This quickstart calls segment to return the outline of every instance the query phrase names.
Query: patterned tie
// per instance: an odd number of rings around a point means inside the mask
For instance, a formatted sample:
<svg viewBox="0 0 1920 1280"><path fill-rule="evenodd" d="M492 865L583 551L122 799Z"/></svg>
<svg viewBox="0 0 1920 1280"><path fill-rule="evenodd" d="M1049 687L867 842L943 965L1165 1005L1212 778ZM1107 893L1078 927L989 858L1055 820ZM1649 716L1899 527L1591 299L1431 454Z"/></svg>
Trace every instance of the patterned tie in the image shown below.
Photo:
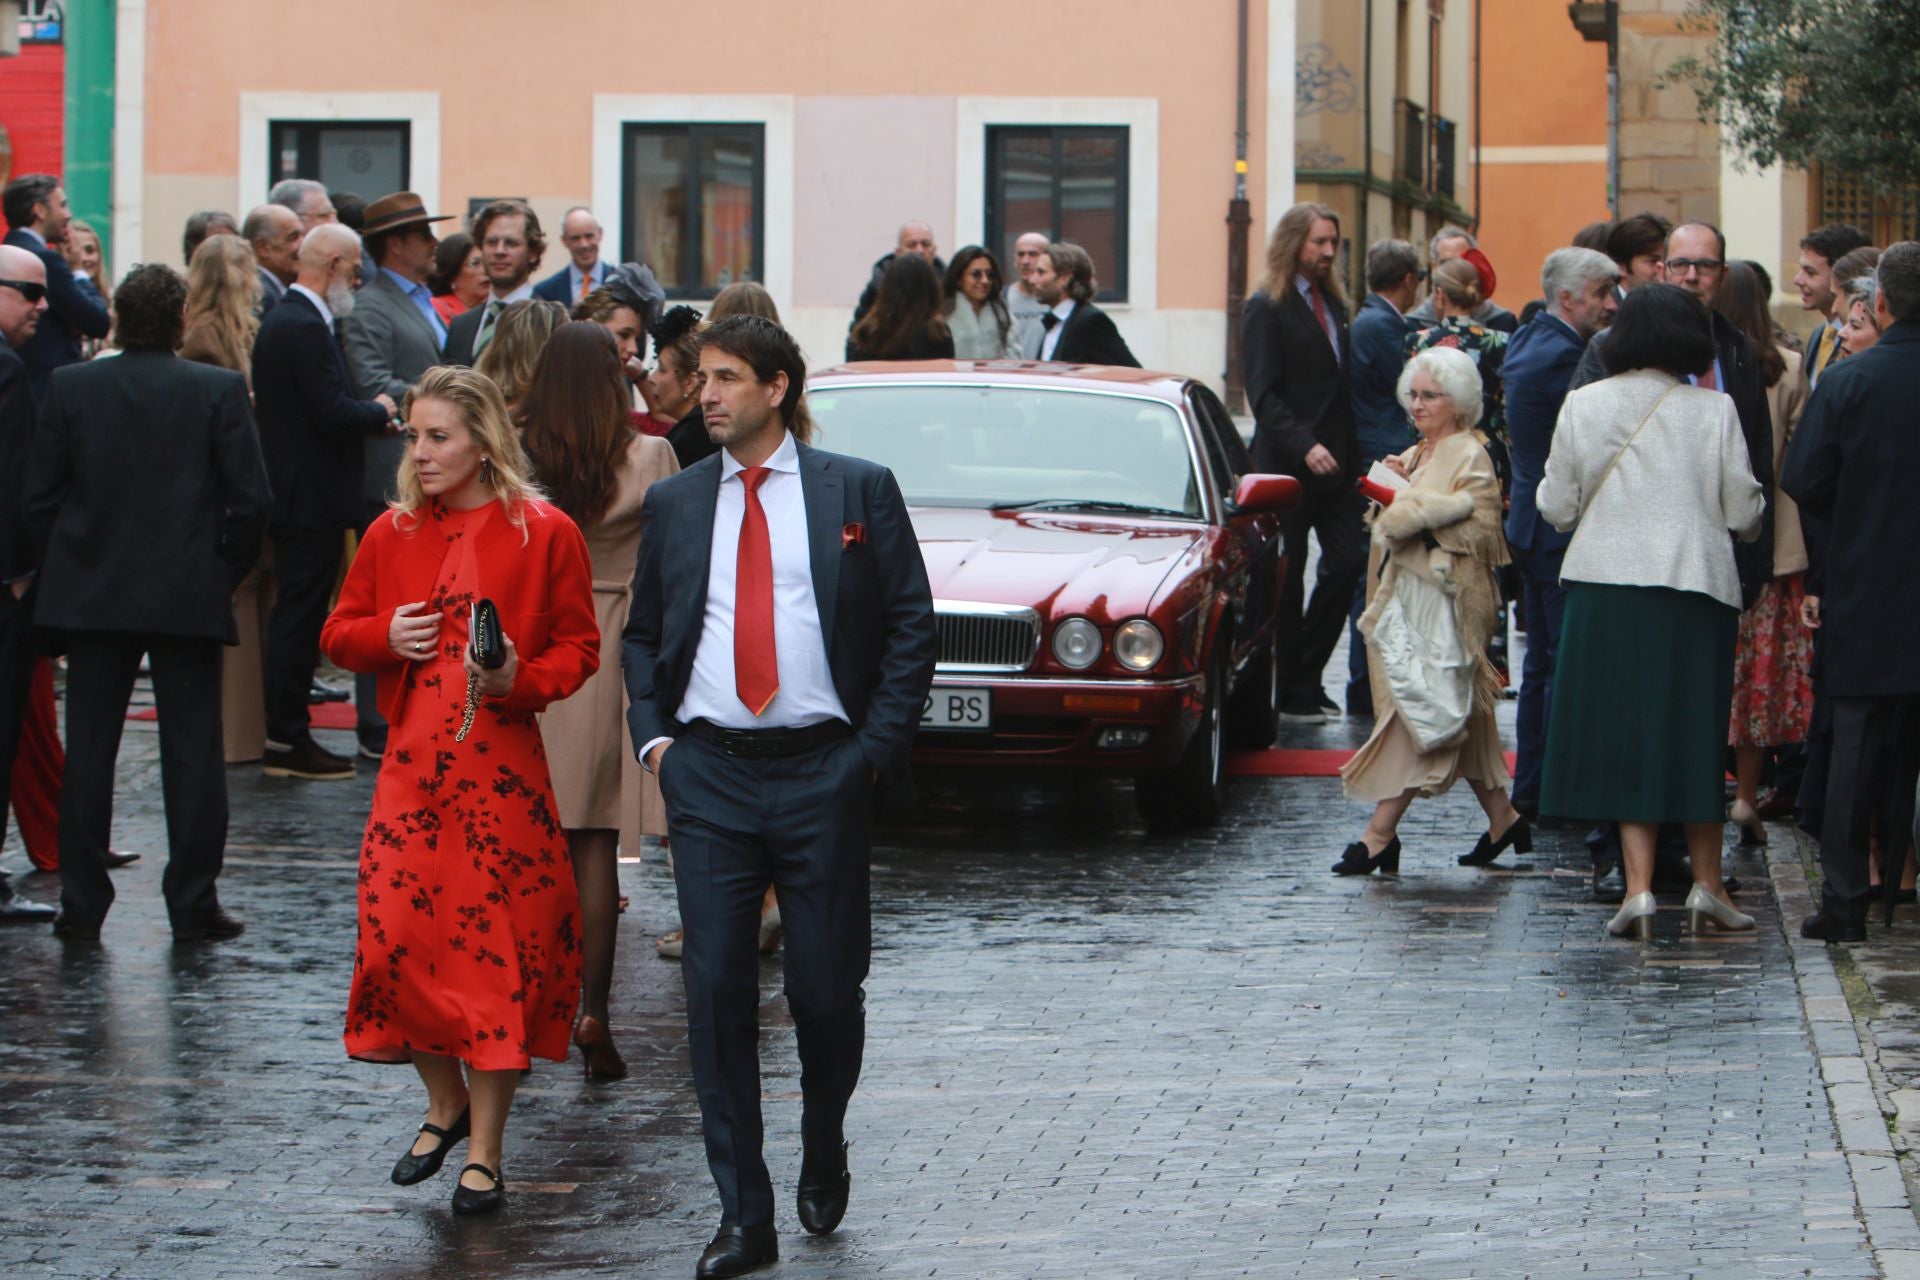
<svg viewBox="0 0 1920 1280"><path fill-rule="evenodd" d="M476 360L489 344L493 336L496 319L505 305L497 300L489 300L483 318L473 349L473 355Z"/></svg>
<svg viewBox="0 0 1920 1280"><path fill-rule="evenodd" d="M769 526L757 490L771 473L768 467L745 468L739 473L744 489L744 506L737 550L735 591L734 654L737 696L755 717L762 715L779 690Z"/></svg>

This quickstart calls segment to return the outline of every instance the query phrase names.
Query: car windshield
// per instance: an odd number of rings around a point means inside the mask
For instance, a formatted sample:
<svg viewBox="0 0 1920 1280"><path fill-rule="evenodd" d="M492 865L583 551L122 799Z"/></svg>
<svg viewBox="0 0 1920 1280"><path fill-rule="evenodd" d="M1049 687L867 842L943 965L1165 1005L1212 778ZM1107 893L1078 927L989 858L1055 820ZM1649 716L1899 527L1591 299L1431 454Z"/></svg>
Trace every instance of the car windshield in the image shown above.
<svg viewBox="0 0 1920 1280"><path fill-rule="evenodd" d="M1061 510L1110 510L1198 519L1203 513L1184 419L1176 408L1160 401L1094 392L1014 386L946 385L876 385L816 388L807 403L819 429L814 441L822 447L889 466L911 505Z"/></svg>

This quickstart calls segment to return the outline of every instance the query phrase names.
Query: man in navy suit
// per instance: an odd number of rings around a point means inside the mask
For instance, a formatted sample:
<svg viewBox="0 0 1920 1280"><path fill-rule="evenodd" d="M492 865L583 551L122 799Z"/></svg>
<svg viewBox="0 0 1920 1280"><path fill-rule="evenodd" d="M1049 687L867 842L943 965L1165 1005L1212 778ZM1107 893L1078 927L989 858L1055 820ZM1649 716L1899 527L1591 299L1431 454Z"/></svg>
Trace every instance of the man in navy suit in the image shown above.
<svg viewBox="0 0 1920 1280"><path fill-rule="evenodd" d="M7 184L0 205L10 229L3 243L34 253L45 264L47 309L34 334L20 347L36 400L42 396L53 370L82 360L82 338L106 338L110 328L110 317L104 302L80 288L66 259L51 246L65 239L71 217L65 193L52 175L30 173Z"/></svg>
<svg viewBox="0 0 1920 1280"><path fill-rule="evenodd" d="M349 370L334 328L352 310L361 254L360 237L344 225L325 223L308 232L299 250L299 273L285 299L264 318L251 356L256 417L272 483L273 509L270 527L277 587L265 652L267 735L264 769L269 776L335 780L353 777L353 760L324 750L311 737L307 698L318 659L318 641L344 549L345 533L363 526L364 441L388 431L395 403L384 391L365 401L352 398Z"/></svg>
<svg viewBox="0 0 1920 1280"><path fill-rule="evenodd" d="M576 206L565 213L561 226L561 241L570 254L570 261L562 269L539 282L532 291L534 297L559 303L570 311L587 293L605 284L611 268L599 255L603 229L589 208Z"/></svg>
<svg viewBox="0 0 1920 1280"><path fill-rule="evenodd" d="M247 214L240 233L254 251L261 291L257 314L263 316L282 300L298 274L297 256L304 233L298 216L282 205L269 203L257 207Z"/></svg>
<svg viewBox="0 0 1920 1280"><path fill-rule="evenodd" d="M660 775L686 941L683 958L693 1070L710 1166L722 1203L721 1226L697 1264L699 1277L735 1276L777 1260L773 1187L763 1156L757 1038L759 905L770 881L777 892L786 940L785 984L802 1066L803 1157L797 1195L799 1221L813 1235L831 1232L845 1213L850 1184L841 1125L859 1073L864 1046L864 983L870 961L869 868L873 800L908 797L907 761L937 657L928 577L897 481L880 465L808 448L804 358L788 332L758 317L736 315L700 335L704 425L722 451L649 489L644 522L673 535L642 539L623 651L631 733L646 768Z"/></svg>
<svg viewBox="0 0 1920 1280"><path fill-rule="evenodd" d="M1513 335L1502 367L1512 465L1511 504L1505 528L1511 554L1522 574L1526 643L1517 720L1517 753L1513 801L1525 813L1537 815L1550 696L1564 600L1559 571L1571 536L1557 530L1538 514L1535 502L1560 410L1590 338L1611 321L1619 269L1607 255L1591 249L1563 248L1546 257L1541 275L1546 308Z"/></svg>

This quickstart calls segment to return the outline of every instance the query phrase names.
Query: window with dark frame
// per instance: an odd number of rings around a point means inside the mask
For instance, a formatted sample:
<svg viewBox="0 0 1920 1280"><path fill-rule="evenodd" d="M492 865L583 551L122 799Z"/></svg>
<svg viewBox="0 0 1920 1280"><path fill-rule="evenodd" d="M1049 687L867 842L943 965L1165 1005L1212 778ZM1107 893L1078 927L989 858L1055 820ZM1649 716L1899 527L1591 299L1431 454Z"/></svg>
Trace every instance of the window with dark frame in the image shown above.
<svg viewBox="0 0 1920 1280"><path fill-rule="evenodd" d="M410 188L410 121L306 121L276 120L269 127L269 185L291 177L318 180L331 191L350 191L370 201Z"/></svg>
<svg viewBox="0 0 1920 1280"><path fill-rule="evenodd" d="M627 123L623 131L622 241L630 258L649 265L670 299L709 300L730 283L764 280L765 126L757 123Z"/></svg>
<svg viewBox="0 0 1920 1280"><path fill-rule="evenodd" d="M1094 261L1098 302L1125 301L1128 291L1129 128L1125 126L1020 126L990 126L987 131L986 239L1001 260L1003 272L1010 272L1015 241L1026 232L1041 231L1085 248Z"/></svg>

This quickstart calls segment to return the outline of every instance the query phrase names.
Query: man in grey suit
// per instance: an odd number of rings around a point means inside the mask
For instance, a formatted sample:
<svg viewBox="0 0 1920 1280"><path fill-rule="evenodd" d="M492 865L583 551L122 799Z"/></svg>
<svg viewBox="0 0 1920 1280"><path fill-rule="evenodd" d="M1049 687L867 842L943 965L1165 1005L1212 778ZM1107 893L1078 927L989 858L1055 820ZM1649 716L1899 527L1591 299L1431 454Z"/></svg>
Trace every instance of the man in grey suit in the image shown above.
<svg viewBox="0 0 1920 1280"><path fill-rule="evenodd" d="M451 215L431 216L416 193L398 192L375 201L366 208L365 245L378 267L371 278L363 281L342 324L342 339L354 395L367 400L383 393L399 404L424 371L440 363L447 333L425 282L433 268L438 241L431 224L450 219ZM389 434L365 438L363 486L365 509L362 530L386 510L406 441L403 435ZM373 677L356 678L359 747L362 755L377 760L384 754L386 726L376 708Z"/></svg>

